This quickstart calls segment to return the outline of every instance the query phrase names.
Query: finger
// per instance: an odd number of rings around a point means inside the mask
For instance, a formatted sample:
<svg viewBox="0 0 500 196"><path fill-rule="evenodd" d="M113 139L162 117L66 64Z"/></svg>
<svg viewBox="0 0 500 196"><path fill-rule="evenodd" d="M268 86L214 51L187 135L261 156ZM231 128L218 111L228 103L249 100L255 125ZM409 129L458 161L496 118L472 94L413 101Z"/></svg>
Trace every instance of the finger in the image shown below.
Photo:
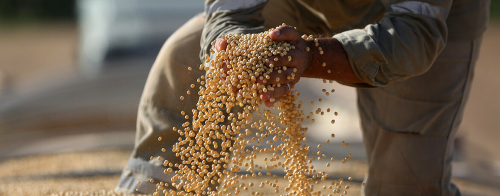
<svg viewBox="0 0 500 196"><path fill-rule="evenodd" d="M269 84L281 84L290 83L294 84L298 81L295 81L299 78L296 76L297 72L297 69L292 67L285 70L284 71L285 67L283 67L282 70L275 70L269 74L265 75L261 78L260 76L257 80L257 83L268 85Z"/></svg>
<svg viewBox="0 0 500 196"><path fill-rule="evenodd" d="M264 105L267 107L272 107L273 106L275 102L268 101L264 101Z"/></svg>
<svg viewBox="0 0 500 196"><path fill-rule="evenodd" d="M273 98L271 101L271 97L269 95L265 94L261 94L260 97L266 107L272 107L274 103L280 100L280 98Z"/></svg>
<svg viewBox="0 0 500 196"><path fill-rule="evenodd" d="M263 100L265 105L268 107L270 107L276 102L280 100L284 95L290 91L289 86L285 84L279 87L275 87L272 91L270 90L264 93L261 93L260 96L261 100Z"/></svg>
<svg viewBox="0 0 500 196"><path fill-rule="evenodd" d="M269 33L269 37L274 41L286 41L292 43L301 39L299 32L294 28L290 26L281 26L283 27L278 27L278 28Z"/></svg>
<svg viewBox="0 0 500 196"><path fill-rule="evenodd" d="M228 74L226 73L230 70L227 65L230 65L230 61L231 60L228 59L224 60L222 66L224 73Z"/></svg>
<svg viewBox="0 0 500 196"><path fill-rule="evenodd" d="M217 52L218 51L225 50L227 46L227 40L225 39L220 38L216 40L216 44L215 44Z"/></svg>
<svg viewBox="0 0 500 196"><path fill-rule="evenodd" d="M272 56L268 58L270 60L265 64L269 67L272 63L274 67L281 67L285 66L290 67L296 67L303 64L304 60L303 58L298 58L303 55L301 55L301 51L297 50L289 50L286 55L283 56L277 55Z"/></svg>

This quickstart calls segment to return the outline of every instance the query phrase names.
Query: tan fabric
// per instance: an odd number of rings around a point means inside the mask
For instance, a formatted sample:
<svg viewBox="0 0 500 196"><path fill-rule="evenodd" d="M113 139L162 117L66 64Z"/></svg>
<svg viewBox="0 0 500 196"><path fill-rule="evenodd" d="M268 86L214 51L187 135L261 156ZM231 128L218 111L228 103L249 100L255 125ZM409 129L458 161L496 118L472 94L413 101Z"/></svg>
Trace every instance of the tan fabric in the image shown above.
<svg viewBox="0 0 500 196"><path fill-rule="evenodd" d="M137 186L137 181L146 182L151 180L168 182L170 177L163 173L163 160L158 160L158 155L171 160L180 162L171 151L171 146L176 143L179 135L172 131L172 127L180 127L186 120L181 117L180 112L185 111L188 115L194 109L198 98L197 94L199 86L195 80L205 72L198 70L200 63L198 56L200 49L200 40L205 20L204 15L200 14L190 20L169 37L162 48L149 74L139 106L135 146L129 161L123 172L115 191L129 193L153 193L156 187L151 183L142 183ZM325 24L312 30L307 28L307 24L316 23L322 19L317 18L307 9L301 6L297 2L284 0L271 0L268 7L263 11L263 15L270 19L265 22L266 28L276 27L284 22L298 27L304 33L311 33L316 30L329 28ZM191 84L197 84L195 88L191 89L191 96L187 95L186 91ZM187 67L192 67L194 71L188 71ZM180 101L180 96L185 96L184 100ZM166 152L162 152L160 148L166 148ZM158 141L158 137L162 137L162 142ZM296 15L303 16L296 19ZM151 155L154 159L150 160Z"/></svg>
<svg viewBox="0 0 500 196"><path fill-rule="evenodd" d="M333 33L340 33L344 31L356 28L362 28L369 24L373 23L379 20L383 17L385 10L381 0L353 0L335 1L313 0L299 0L309 9L314 13L324 19Z"/></svg>
<svg viewBox="0 0 500 196"><path fill-rule="evenodd" d="M196 79L204 73L198 69L200 63L197 55L200 49L199 42L204 22L204 15L198 15L190 20L180 28L166 41L159 54L150 72L140 101L137 119L137 125L135 147L128 164L124 170L121 178L115 191L127 193L150 193L154 192L156 187L150 183L141 183L141 185L137 185L137 181L147 182L151 179L160 180L168 180L168 178L162 179L154 175L158 173L163 174L162 166L163 160L157 160L159 155L171 161L180 161L171 150L171 146L176 143L179 133L172 131L174 126L181 126L186 120L181 117L180 112L184 111L189 114L196 105L197 99L196 93L199 85L192 89L192 96L186 95L186 90L189 89L190 84L197 84ZM187 67L192 67L194 71L188 71ZM167 148L166 152L162 152L160 148ZM151 155L155 157L155 160L150 160ZM162 137L162 142L158 141L158 137ZM180 96L186 97L182 102Z"/></svg>
<svg viewBox="0 0 500 196"><path fill-rule="evenodd" d="M451 175L451 162L453 158L453 145L455 134L462 119L463 112L470 90L476 61L478 57L481 39L476 40L449 42L429 71L422 75L403 81L392 83L383 88L358 89L358 106L369 167L365 190L366 195L459 195L458 191L454 185L450 183Z"/></svg>
<svg viewBox="0 0 500 196"><path fill-rule="evenodd" d="M454 40L469 40L479 37L485 30L487 25L489 0L343 0L335 1L313 0L300 0L304 6L321 19L307 25L312 28L326 24L329 29L316 31L316 34L328 34L339 33L334 36L341 42L349 58L352 68L357 76L371 86L385 86L391 82L400 81L425 73L431 66L445 46L449 36ZM262 25L265 20L261 12L267 5L263 3L256 6L242 9L235 7L233 11L228 6L207 16L205 27L202 37L202 45L201 57L208 53L210 47L210 42L224 34L233 33L255 33L263 30ZM212 7L221 2L240 2L249 0L218 1L208 0L207 5Z"/></svg>
<svg viewBox="0 0 500 196"><path fill-rule="evenodd" d="M385 11L381 0L341 0L335 1L313 0L299 0L307 5L319 15L323 14L326 21L332 29L341 28L344 30L351 28L364 28L367 24L371 24L381 19ZM454 0L451 6L450 12L446 21L449 33L448 39L457 41L475 39L481 36L486 29L489 12L490 0ZM386 1L391 3L398 2L398 0ZM338 31L334 30L335 33L341 33ZM441 3L447 1L438 1ZM432 1L423 1L426 2L434 2Z"/></svg>
<svg viewBox="0 0 500 196"><path fill-rule="evenodd" d="M365 195L458 195L456 188L450 182L453 138L462 117L463 109L469 94L473 71L481 39L468 38L469 40L451 41L425 74L400 81L388 82L384 88L358 89L358 101L369 164L369 173ZM186 96L186 89L203 73L197 69L200 63L198 56L200 45L205 46L208 40L215 38L215 34L204 38L206 31L219 25L233 27L229 29L219 29L219 33L232 31L243 32L249 26L242 26L238 23L220 24L207 24L204 20L225 19L232 11L223 11L206 19L201 15L194 17L171 36L164 45L152 69L145 87L139 108L135 149L115 191L130 193L134 192L149 193L154 191L154 185L147 183L136 184L137 181L147 181L151 179L168 181L168 176L159 175L163 168L159 160L150 160L150 156L174 158L170 148L177 140L178 134L172 131L172 126L180 126L185 120L180 117L180 111L190 112L196 102L196 96ZM297 27L300 33L330 35L335 33L332 27L333 23L317 12L323 6L306 6L298 1L278 0L271 0L250 10L260 12L262 16L243 16L264 28L274 27L284 22ZM342 34L347 42L354 42L350 56L352 61L373 61L372 56L361 55L353 57L361 49L355 47L356 44L371 46L375 43L366 32L376 28L371 27L359 32ZM363 17L357 17L351 21L370 21ZM376 53L381 51L366 47L368 53ZM371 9L367 9L361 13L379 13ZM180 95L187 97L183 102L179 100ZM477 25L476 32L480 32L481 25ZM412 64L426 63L415 60ZM192 72L187 71L189 66L194 68ZM159 151L163 147L167 148L166 152ZM388 60L382 55L380 60ZM468 0L458 0L455 2L464 2ZM263 28L253 29L257 32ZM157 141L161 135L162 142ZM375 78L376 72L370 77ZM198 92L196 87L192 92ZM244 11L238 14L245 15ZM377 42L385 40L380 38Z"/></svg>

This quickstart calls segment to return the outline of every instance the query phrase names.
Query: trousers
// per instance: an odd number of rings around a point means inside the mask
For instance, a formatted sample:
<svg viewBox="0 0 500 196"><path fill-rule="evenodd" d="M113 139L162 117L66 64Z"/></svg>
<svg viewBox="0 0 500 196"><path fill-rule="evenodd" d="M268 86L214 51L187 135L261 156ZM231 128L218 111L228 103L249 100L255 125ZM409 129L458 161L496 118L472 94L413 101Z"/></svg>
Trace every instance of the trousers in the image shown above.
<svg viewBox="0 0 500 196"><path fill-rule="evenodd" d="M455 134L461 121L469 93L481 42L481 37L467 41L457 41L449 40L446 47L427 73L399 82L391 83L385 87L366 89L357 89L358 96L357 100L360 116L365 147L367 153L368 173L365 179L366 186L362 190L362 195L461 195L451 181L451 165ZM171 151L171 146L176 143L179 135L171 129L187 121L180 116L181 111L188 113L196 107L197 96L186 96L186 92L204 72L198 69L199 63L200 39L205 19L204 14L199 14L188 21L168 38L158 55L148 77L139 105L135 146L127 165L124 169L115 191L127 193L151 193L155 191L157 183L148 183L152 179L156 182L170 182L170 176L164 173L163 161L156 157L163 157L172 162L180 162ZM296 1L270 0L262 13L265 20L264 28L268 29L285 23L296 27L301 34L311 34L331 37L334 33L321 18ZM190 90L196 94L197 87ZM187 67L192 67L193 71L188 71ZM180 100L180 96L184 96L185 100Z"/></svg>

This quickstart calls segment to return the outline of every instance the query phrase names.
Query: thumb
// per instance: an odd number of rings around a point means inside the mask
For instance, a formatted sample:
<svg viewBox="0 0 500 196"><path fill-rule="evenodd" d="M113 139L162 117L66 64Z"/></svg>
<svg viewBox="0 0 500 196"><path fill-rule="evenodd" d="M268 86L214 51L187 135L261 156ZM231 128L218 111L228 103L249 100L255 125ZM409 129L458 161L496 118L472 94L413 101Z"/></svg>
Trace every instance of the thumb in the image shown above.
<svg viewBox="0 0 500 196"><path fill-rule="evenodd" d="M216 40L216 42L215 46L217 51L225 50L227 46L227 40L225 39L220 38Z"/></svg>
<svg viewBox="0 0 500 196"><path fill-rule="evenodd" d="M301 39L299 32L294 28L290 26L282 26L280 27L279 27L269 33L269 37L274 41L281 41L294 42L299 40L300 39Z"/></svg>

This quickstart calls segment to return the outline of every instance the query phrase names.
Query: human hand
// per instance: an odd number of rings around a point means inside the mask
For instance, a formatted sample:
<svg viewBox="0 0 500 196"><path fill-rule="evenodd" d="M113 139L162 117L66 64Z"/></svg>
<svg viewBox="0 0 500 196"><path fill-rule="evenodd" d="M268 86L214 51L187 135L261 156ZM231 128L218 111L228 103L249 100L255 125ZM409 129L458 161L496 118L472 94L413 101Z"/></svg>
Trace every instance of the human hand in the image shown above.
<svg viewBox="0 0 500 196"><path fill-rule="evenodd" d="M272 72L267 79L258 79L257 82L263 85L279 84L280 86L276 86L274 90L260 93L259 96L266 106L270 107L277 101L281 99L284 95L290 91L290 88L298 82L311 63L312 59L312 51L306 50L307 47L311 48L310 43L303 39L295 28L288 26L281 26L269 33L269 37L274 41L285 41L292 45L295 49L289 50L285 56L278 55L270 56L266 65L276 67L281 67L281 70ZM220 38L216 40L214 45L217 52L227 49L227 39ZM226 64L230 62L225 62L222 68L227 72ZM237 93L238 89L233 88L233 92ZM225 77L220 79L224 81Z"/></svg>
<svg viewBox="0 0 500 196"><path fill-rule="evenodd" d="M284 95L290 91L290 88L294 86L308 69L311 64L313 57L312 49L308 51L306 48L311 48L311 42L307 42L306 40L302 39L298 31L294 28L290 26L281 26L269 33L269 37L274 41L286 41L296 48L289 51L283 56L277 55L269 57L269 62L265 64L270 67L271 63L275 67L282 67L281 72L273 71L270 75L269 79L263 80L257 80L258 83L266 85L273 84L280 84L280 87L275 87L273 91L262 92L259 96L266 106L270 108L274 104L271 100L273 97L275 102L281 99Z"/></svg>
<svg viewBox="0 0 500 196"><path fill-rule="evenodd" d="M333 80L344 83L357 83L362 84L366 82L358 78L351 66L347 55L342 45L337 39L327 37L314 39L314 42L308 38L307 40L303 39L299 34L297 30L289 26L281 26L270 32L268 36L272 41L285 41L292 46L285 56L278 55L267 57L266 66L280 67L280 70L275 70L264 78L260 77L255 82L265 85L276 85L273 90L259 93L259 97L267 107L271 107L273 103L279 100L290 91L290 87L292 87L303 77ZM214 44L217 51L226 50L228 44L227 40L220 38ZM227 66L223 65L223 70L228 72ZM237 93L238 89L233 87L233 92ZM226 60L225 64L228 64L230 60ZM225 82L225 78L220 79ZM277 84L281 85L278 88Z"/></svg>

